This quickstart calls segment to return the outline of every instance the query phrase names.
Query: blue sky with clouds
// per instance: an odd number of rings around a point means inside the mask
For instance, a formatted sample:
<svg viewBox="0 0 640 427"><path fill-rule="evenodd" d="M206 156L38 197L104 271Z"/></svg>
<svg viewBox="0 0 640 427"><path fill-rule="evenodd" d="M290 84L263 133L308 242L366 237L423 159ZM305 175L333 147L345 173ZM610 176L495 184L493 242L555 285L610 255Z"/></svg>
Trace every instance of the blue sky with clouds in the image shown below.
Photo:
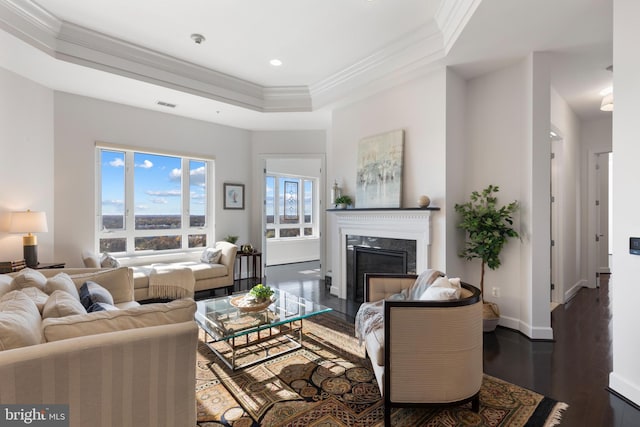
<svg viewBox="0 0 640 427"><path fill-rule="evenodd" d="M181 171L181 158L142 153L134 153L134 179L135 183L134 200L134 209L135 215L179 215L181 211L182 196ZM102 170L102 213L106 215L111 214L123 214L125 195L124 191L125 157L123 152L102 150L101 160ZM206 165L204 161L190 160L189 164L190 188L190 210L192 215L204 215L206 204L205 184L206 180Z"/></svg>

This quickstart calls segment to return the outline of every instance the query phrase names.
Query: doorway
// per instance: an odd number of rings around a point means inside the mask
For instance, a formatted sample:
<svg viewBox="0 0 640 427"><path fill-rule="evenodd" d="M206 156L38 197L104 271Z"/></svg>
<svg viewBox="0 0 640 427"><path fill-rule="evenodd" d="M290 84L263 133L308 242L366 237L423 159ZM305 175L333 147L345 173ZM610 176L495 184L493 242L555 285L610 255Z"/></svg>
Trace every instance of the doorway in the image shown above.
<svg viewBox="0 0 640 427"><path fill-rule="evenodd" d="M265 267L320 260L321 266L324 244L321 237L324 226L324 218L322 204L324 190L324 156L311 155L263 156L262 192L263 196L262 223L262 236L263 262Z"/></svg>
<svg viewBox="0 0 640 427"><path fill-rule="evenodd" d="M562 167L564 159L564 149L563 138L559 132L552 125L552 130L550 134L551 153L550 160L551 164L550 169L551 173L550 184L550 292L551 310L565 302L564 295L563 265L562 258L563 239L562 236L563 225L562 204L563 198L562 171Z"/></svg>

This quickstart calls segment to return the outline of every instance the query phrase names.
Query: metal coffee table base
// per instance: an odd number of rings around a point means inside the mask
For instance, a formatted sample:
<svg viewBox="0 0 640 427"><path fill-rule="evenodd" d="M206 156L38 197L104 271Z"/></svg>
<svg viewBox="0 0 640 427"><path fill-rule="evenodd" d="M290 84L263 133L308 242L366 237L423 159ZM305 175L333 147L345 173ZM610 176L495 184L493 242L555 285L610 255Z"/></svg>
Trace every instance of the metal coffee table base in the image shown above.
<svg viewBox="0 0 640 427"><path fill-rule="evenodd" d="M212 339L206 339L205 342L210 350L216 354L220 360L224 362L227 367L233 371L249 367L284 354L294 351L302 347L302 319L290 322L274 327L270 327L251 333L258 336L254 338L249 336L251 334L235 337L231 337L224 340L217 340L204 329L205 335ZM252 346L256 346L255 353L265 351L265 356L237 366L236 354L237 350L244 349ZM280 337L284 337L294 346L275 353L271 353L269 347L259 348L257 344L267 343ZM229 358L216 349L213 344L221 343L225 342L231 350L231 358ZM291 336L297 334L297 340Z"/></svg>

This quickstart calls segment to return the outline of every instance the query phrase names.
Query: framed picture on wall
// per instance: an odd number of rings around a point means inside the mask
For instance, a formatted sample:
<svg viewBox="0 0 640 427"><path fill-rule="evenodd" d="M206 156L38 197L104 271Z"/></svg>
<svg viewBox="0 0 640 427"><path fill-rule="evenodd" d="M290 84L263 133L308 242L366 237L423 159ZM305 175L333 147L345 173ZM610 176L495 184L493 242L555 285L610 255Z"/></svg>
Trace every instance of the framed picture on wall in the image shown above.
<svg viewBox="0 0 640 427"><path fill-rule="evenodd" d="M225 183L223 184L224 196L224 200L223 205L224 209L244 209L245 203L244 188L244 184Z"/></svg>

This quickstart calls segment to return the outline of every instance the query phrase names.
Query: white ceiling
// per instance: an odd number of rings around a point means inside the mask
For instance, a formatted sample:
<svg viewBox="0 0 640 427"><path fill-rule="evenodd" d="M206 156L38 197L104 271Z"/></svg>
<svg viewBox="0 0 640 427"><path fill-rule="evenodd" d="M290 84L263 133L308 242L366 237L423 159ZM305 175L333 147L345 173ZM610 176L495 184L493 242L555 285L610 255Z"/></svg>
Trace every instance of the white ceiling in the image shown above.
<svg viewBox="0 0 640 427"><path fill-rule="evenodd" d="M183 0L179 2L143 0L0 0L0 66L54 89L248 129L324 129L330 125L330 108L355 93L366 94L369 87L379 88L394 84L403 72L419 73L443 59L467 79L520 59L532 51L550 51L552 58L552 83L582 119L599 116L599 91L612 81L612 74L604 69L612 63L612 0L414 0ZM207 40L199 45L190 40L191 33L203 34ZM156 105L157 100L178 104L174 110ZM275 57L285 63L277 68L268 64Z"/></svg>

